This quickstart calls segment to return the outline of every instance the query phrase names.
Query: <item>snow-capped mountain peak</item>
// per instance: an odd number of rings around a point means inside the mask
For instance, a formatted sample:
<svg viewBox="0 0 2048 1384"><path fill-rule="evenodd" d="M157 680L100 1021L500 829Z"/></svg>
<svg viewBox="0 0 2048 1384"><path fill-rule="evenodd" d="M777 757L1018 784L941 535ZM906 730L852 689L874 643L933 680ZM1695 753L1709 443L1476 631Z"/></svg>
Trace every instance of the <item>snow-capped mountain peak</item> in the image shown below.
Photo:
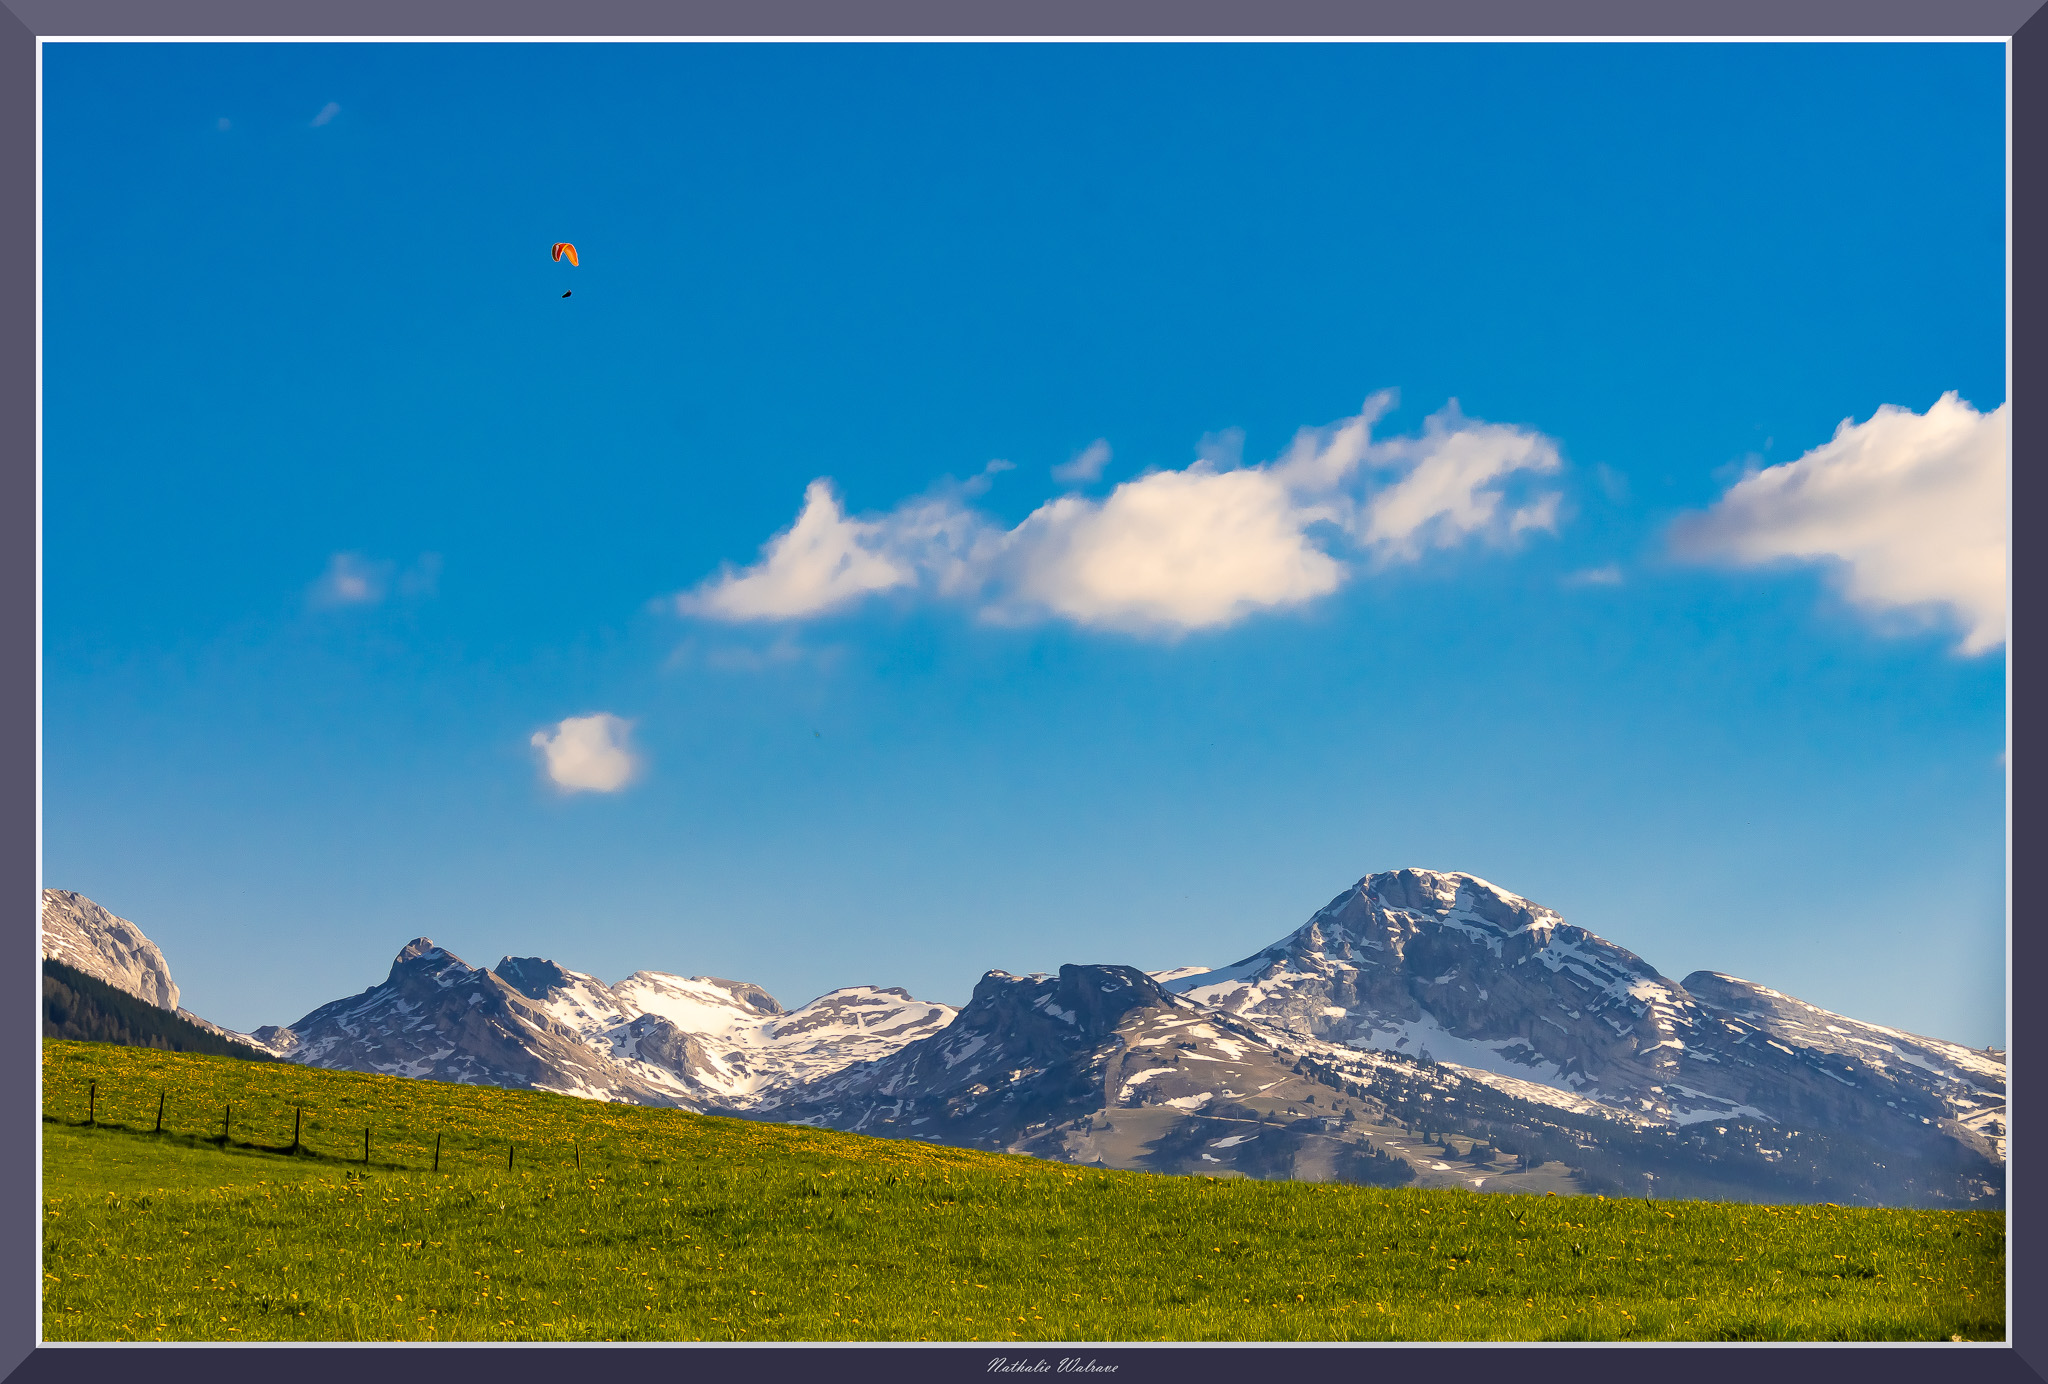
<svg viewBox="0 0 2048 1384"><path fill-rule="evenodd" d="M1588 1098L1637 1118L1679 1127L1719 1119L1806 1119L1840 1099L1846 1057L1889 1084L1883 1099L1984 1142L2003 1137L2004 1063L1991 1055L1859 1024L1745 982L1700 971L1680 985L1627 949L1565 921L1560 915L1469 874L1407 869L1371 874L1339 895L1286 938L1232 966L1174 977L1166 988L1235 1015L1343 1048L1395 1052L1458 1065L1506 1091L1508 1081Z"/></svg>
<svg viewBox="0 0 2048 1384"><path fill-rule="evenodd" d="M638 970L614 986L546 958L507 956L485 971L421 936L399 950L384 984L320 1008L289 1027L260 1029L254 1037L273 1053L308 1064L555 1090L574 1094L700 1108L740 1109L775 1099L776 1093L888 1053L944 1027L954 1017L952 1007L915 1000L904 991L848 986L788 1012L760 986L745 982Z"/></svg>

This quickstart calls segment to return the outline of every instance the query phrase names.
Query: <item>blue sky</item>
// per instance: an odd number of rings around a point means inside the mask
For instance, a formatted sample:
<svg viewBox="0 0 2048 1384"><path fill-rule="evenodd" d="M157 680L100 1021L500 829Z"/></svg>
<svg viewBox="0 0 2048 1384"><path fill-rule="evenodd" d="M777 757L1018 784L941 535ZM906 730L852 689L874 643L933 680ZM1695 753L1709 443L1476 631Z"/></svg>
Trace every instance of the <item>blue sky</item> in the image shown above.
<svg viewBox="0 0 2048 1384"><path fill-rule="evenodd" d="M610 981L641 968L755 980L789 1005L858 982L961 1003L985 968L1228 963L1283 935L1365 872L1409 865L1474 872L1633 949L1669 975L1722 969L1866 1019L1983 1045L2004 1033L2004 52L1996 45L177 45L44 48L44 876L138 922L166 950L190 1008L234 1028L283 1021L379 980L399 946L424 933L479 964L536 952Z"/></svg>

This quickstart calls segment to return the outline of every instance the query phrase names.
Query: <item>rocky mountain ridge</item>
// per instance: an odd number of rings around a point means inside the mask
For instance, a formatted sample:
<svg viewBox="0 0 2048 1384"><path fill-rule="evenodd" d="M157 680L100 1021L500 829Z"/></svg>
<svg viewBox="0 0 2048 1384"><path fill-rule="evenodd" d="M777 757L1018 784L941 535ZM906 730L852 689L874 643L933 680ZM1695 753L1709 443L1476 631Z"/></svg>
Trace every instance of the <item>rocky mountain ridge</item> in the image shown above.
<svg viewBox="0 0 2048 1384"><path fill-rule="evenodd" d="M790 1012L752 983L639 971L614 986L540 958L505 958L486 971L419 937L399 953L384 983L320 1008L287 1027L265 1027L251 1036L269 1050L294 1062L448 1081L523 1087L588 1097L704 1110L748 1106L843 1067L878 1057L944 1026L954 1014L949 1006L916 1001L900 990L853 987L834 991Z"/></svg>
<svg viewBox="0 0 2048 1384"><path fill-rule="evenodd" d="M749 983L639 971L614 986L533 956L475 968L422 937L406 945L381 984L249 1037L288 1061L420 1077L524 1087L1127 1167L1539 1191L1606 1189L1741 1198L1987 1205L2003 1198L2004 1058L1848 1019L1750 982L1704 970L1676 983L1628 951L1472 875L1403 869L1366 876L1285 938L1231 966L1146 972L1115 964L1063 966L1056 976L986 973L961 1011L874 986L836 990L792 1011Z"/></svg>

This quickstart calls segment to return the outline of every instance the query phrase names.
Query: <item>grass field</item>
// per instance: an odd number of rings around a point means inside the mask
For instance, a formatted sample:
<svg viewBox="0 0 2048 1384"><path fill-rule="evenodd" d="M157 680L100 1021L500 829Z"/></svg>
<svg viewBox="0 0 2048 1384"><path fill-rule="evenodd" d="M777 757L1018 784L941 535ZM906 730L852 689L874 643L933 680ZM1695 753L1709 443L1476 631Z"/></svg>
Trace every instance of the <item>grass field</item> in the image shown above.
<svg viewBox="0 0 2048 1384"><path fill-rule="evenodd" d="M1037 1160L555 1096L50 1040L44 1050L44 1334L50 1340L1633 1340L1992 1340L2004 1337L2004 1216L1998 1213L1605 1200L1104 1173ZM301 1107L301 1150L288 1152Z"/></svg>

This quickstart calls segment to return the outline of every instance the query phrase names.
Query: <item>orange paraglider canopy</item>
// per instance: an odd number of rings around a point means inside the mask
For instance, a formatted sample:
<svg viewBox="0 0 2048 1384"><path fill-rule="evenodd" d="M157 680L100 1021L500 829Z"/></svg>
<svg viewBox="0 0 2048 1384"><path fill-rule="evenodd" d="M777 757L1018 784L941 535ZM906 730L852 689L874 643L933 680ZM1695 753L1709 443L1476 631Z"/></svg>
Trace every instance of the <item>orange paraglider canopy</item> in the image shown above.
<svg viewBox="0 0 2048 1384"><path fill-rule="evenodd" d="M579 262L575 246L567 242L559 242L552 245L552 258L558 262L566 257L572 266L578 266Z"/></svg>

